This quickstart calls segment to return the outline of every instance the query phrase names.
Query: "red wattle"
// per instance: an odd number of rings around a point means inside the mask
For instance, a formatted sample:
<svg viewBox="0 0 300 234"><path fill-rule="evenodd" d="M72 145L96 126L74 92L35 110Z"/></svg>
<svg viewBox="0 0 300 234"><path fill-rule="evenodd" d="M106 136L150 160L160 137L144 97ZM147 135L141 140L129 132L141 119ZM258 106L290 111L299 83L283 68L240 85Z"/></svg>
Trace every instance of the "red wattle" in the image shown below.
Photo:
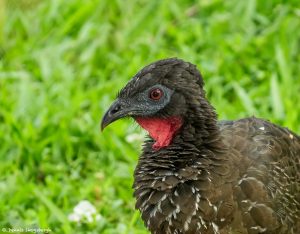
<svg viewBox="0 0 300 234"><path fill-rule="evenodd" d="M173 116L175 117L163 118L147 118L137 117L136 120L139 125L147 131L148 131L149 135L155 140L155 142L152 147L153 149L158 150L169 145L170 145L171 142L175 134L179 129L182 125L182 119L179 117Z"/></svg>

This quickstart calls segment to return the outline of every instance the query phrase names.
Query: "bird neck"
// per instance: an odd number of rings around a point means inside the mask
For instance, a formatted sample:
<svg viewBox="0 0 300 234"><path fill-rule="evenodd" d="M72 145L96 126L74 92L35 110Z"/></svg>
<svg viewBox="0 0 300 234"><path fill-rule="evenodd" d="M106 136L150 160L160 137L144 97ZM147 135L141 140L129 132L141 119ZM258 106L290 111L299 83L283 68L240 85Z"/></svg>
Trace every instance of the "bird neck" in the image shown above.
<svg viewBox="0 0 300 234"><path fill-rule="evenodd" d="M175 168L180 165L184 166L188 162L198 159L202 155L207 155L207 152L217 155L227 150L222 140L217 122L217 118L213 108L208 102L206 102L201 104L201 108L197 106L186 113L185 118L177 117L173 117L166 119L153 118L145 119L140 118L136 120L140 125L149 132L151 139L145 141L143 152L145 156L140 158L140 164L144 162L147 168L147 162L152 161L166 163L166 159L172 159L167 162L171 168Z"/></svg>
<svg viewBox="0 0 300 234"><path fill-rule="evenodd" d="M201 151L205 149L210 151L219 150L220 148L224 148L220 134L219 127L217 123L217 116L215 112L213 107L205 99L200 107L196 106L191 110L187 112L187 116L184 120L184 124L181 130L178 135L182 142L186 142L192 144Z"/></svg>
<svg viewBox="0 0 300 234"><path fill-rule="evenodd" d="M176 138L179 138L181 142L180 143L186 142L189 144L194 144L197 148L201 149L204 147L213 148L219 145L215 143L219 143L220 139L219 129L217 125L217 118L213 108L205 99L202 104L201 108L197 107L192 108L193 111L188 111L185 118L180 116L162 117L136 117L135 119L138 124L148 132L150 137L155 141L152 144L152 149L155 151L162 150L172 144L176 144Z"/></svg>

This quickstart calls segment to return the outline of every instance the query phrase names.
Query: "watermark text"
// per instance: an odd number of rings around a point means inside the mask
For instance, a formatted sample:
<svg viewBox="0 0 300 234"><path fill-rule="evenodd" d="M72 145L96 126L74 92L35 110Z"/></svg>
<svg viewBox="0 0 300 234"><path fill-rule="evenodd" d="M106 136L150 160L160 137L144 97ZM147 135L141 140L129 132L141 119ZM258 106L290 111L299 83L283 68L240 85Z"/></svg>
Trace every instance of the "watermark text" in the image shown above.
<svg viewBox="0 0 300 234"><path fill-rule="evenodd" d="M50 233L53 231L49 228L22 228L20 227L16 228L5 227L1 228L1 230L3 233L41 233L45 234Z"/></svg>

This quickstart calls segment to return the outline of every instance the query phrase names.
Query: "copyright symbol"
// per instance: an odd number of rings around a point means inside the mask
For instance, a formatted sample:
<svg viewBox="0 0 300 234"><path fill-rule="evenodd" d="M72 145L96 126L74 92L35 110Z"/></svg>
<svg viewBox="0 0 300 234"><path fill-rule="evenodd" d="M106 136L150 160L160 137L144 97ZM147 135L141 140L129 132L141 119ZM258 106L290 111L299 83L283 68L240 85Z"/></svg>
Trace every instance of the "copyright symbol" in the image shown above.
<svg viewBox="0 0 300 234"><path fill-rule="evenodd" d="M2 231L5 232L6 232L6 228L2 228Z"/></svg>

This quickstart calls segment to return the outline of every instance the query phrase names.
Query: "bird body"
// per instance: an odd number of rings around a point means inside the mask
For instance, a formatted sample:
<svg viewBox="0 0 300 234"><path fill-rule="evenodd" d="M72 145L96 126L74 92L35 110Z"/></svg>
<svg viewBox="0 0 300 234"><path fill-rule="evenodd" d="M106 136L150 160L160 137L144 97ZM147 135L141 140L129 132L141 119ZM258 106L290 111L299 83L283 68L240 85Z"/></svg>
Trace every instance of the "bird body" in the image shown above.
<svg viewBox="0 0 300 234"><path fill-rule="evenodd" d="M149 138L145 142L134 175L134 195L137 201L136 208L140 210L142 218L147 228L153 233L159 234L218 233L222 234L229 233L290 233L295 234L300 232L300 137L286 128L282 128L267 121L253 117L234 121L218 121L214 109L206 99L203 88L204 83L200 74L194 65L178 59L166 59L151 64L140 71L121 91L117 101L113 104L105 115L102 122L102 129L110 123L125 116L132 116L149 134Z"/></svg>

